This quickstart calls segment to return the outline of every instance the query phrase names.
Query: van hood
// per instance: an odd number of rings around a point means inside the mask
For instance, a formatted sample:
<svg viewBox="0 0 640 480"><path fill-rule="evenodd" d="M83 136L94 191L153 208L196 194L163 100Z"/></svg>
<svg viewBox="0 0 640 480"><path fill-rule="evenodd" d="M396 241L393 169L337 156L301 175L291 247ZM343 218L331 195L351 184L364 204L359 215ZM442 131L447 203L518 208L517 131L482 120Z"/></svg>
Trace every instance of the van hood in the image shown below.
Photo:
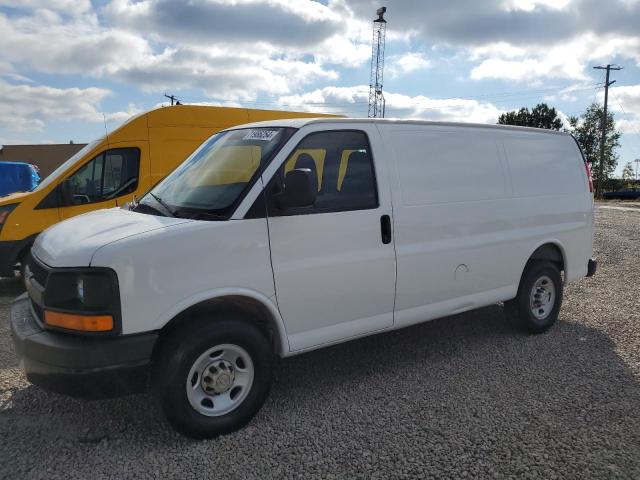
<svg viewBox="0 0 640 480"><path fill-rule="evenodd" d="M99 248L122 239L155 230L167 228L184 223L192 222L194 220L179 218L173 218L143 214L118 208L95 211L75 217L52 226L37 237L32 253L47 265L54 267L79 267L90 266L93 255Z"/></svg>
<svg viewBox="0 0 640 480"><path fill-rule="evenodd" d="M31 195L31 192L17 192L4 196L0 196L0 206L17 203L21 202L27 196Z"/></svg>

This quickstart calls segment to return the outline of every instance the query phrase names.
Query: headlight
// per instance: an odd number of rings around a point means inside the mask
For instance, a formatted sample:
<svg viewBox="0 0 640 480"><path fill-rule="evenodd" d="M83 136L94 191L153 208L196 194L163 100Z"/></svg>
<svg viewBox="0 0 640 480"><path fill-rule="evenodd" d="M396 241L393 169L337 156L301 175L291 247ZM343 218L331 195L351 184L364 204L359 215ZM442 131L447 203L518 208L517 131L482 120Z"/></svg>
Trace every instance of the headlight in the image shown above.
<svg viewBox="0 0 640 480"><path fill-rule="evenodd" d="M55 270L48 279L44 295L44 322L48 325L73 330L97 332L115 331L120 312L118 285L115 272L109 269L88 268L61 272Z"/></svg>
<svg viewBox="0 0 640 480"><path fill-rule="evenodd" d="M17 207L18 203L13 204L5 205L0 206L0 231L1 231L4 224L5 224L8 217L11 212Z"/></svg>

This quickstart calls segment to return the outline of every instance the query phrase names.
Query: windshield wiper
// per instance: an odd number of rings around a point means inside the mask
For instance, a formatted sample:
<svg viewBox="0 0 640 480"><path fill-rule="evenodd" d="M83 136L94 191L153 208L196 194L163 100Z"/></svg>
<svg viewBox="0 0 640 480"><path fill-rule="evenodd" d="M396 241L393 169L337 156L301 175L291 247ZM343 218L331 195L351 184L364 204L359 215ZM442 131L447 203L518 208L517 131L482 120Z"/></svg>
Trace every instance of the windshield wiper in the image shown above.
<svg viewBox="0 0 640 480"><path fill-rule="evenodd" d="M176 214L162 199L151 192L148 193L173 217L176 217Z"/></svg>
<svg viewBox="0 0 640 480"><path fill-rule="evenodd" d="M211 220L226 220L227 217L224 215L217 214L209 212L195 212L191 214L189 214L189 218L196 220L202 220L206 219Z"/></svg>
<svg viewBox="0 0 640 480"><path fill-rule="evenodd" d="M160 209L145 202L137 204L135 207L130 208L130 210L139 213L155 215L166 216L164 209Z"/></svg>

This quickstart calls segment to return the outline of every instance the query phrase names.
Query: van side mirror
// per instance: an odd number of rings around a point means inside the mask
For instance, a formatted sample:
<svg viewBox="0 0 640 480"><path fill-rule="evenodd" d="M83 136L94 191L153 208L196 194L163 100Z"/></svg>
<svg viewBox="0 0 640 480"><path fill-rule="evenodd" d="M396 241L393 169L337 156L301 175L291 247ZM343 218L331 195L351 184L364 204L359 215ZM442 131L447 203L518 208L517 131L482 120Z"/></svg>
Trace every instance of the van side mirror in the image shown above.
<svg viewBox="0 0 640 480"><path fill-rule="evenodd" d="M58 186L58 206L69 206L74 204L73 195L71 185L69 179L64 179Z"/></svg>
<svg viewBox="0 0 640 480"><path fill-rule="evenodd" d="M283 192L276 197L278 207L283 209L288 208L298 208L311 206L315 203L317 195L317 175L309 169L305 168L291 170L287 173L284 180Z"/></svg>

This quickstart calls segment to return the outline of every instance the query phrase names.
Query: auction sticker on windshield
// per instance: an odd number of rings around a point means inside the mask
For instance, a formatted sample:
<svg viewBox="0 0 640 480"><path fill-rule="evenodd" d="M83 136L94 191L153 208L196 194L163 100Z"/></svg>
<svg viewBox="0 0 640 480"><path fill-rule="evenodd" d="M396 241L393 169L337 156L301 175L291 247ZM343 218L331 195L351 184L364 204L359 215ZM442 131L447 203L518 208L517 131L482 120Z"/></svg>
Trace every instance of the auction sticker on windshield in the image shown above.
<svg viewBox="0 0 640 480"><path fill-rule="evenodd" d="M277 130L253 129L252 129L243 137L243 140L253 140L270 141L280 132Z"/></svg>

